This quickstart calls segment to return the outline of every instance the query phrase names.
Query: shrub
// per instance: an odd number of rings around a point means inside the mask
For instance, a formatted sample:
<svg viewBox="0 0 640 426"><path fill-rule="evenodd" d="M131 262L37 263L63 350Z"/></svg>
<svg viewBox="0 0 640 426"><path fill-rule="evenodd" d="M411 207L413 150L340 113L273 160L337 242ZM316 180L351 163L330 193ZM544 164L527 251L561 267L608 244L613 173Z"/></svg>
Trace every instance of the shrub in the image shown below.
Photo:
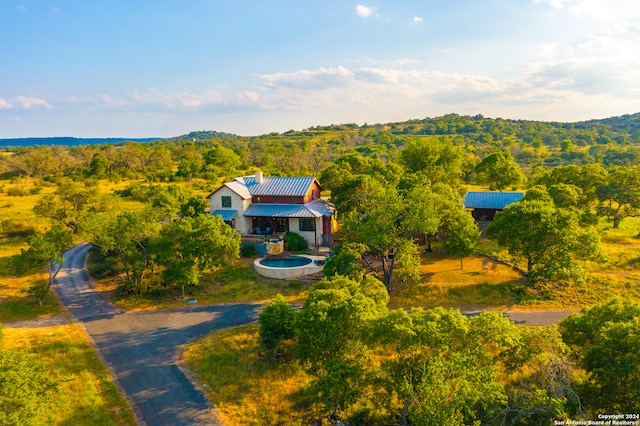
<svg viewBox="0 0 640 426"><path fill-rule="evenodd" d="M12 187L7 190L7 195L12 196L20 196L20 197L29 195L29 191L25 190L26 189L16 187Z"/></svg>
<svg viewBox="0 0 640 426"><path fill-rule="evenodd" d="M6 234L8 238L25 238L29 237L35 233L35 229L31 226L27 226L21 223L17 223L14 219L5 219L0 222L0 226Z"/></svg>
<svg viewBox="0 0 640 426"><path fill-rule="evenodd" d="M250 243L251 244L246 244L242 246L241 247L241 253L243 257L252 257L257 256L258 252L258 250L256 244Z"/></svg>
<svg viewBox="0 0 640 426"><path fill-rule="evenodd" d="M271 359L282 358L285 347L284 342L294 337L294 327L293 327L295 312L292 307L288 305L286 301L281 294L278 294L274 300L263 309L259 317L259 338L262 347Z"/></svg>
<svg viewBox="0 0 640 426"><path fill-rule="evenodd" d="M308 246L307 242L301 235L294 232L287 232L284 237L285 246L287 250L296 251L305 250Z"/></svg>

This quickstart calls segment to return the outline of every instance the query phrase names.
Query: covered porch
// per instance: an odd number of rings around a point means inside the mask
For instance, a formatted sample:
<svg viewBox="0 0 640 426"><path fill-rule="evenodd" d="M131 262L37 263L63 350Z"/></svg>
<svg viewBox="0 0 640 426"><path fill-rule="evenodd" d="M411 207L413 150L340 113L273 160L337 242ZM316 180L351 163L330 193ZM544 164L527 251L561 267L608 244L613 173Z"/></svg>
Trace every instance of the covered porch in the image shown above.
<svg viewBox="0 0 640 426"><path fill-rule="evenodd" d="M331 217L334 213L330 204L326 202L318 203L313 202L305 205L289 204L252 204L244 214L248 222L248 233L254 235L283 235L287 232L296 232L306 239L310 247L330 246L332 242L333 226Z"/></svg>

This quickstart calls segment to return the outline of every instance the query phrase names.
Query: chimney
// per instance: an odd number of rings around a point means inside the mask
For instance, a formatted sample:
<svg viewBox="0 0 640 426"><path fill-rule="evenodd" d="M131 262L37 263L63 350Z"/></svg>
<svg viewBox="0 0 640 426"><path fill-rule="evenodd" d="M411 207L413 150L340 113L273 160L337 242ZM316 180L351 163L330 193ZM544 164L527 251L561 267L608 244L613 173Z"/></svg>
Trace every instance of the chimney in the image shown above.
<svg viewBox="0 0 640 426"><path fill-rule="evenodd" d="M263 183L263 174L258 168L255 173L255 179L256 183L261 184Z"/></svg>

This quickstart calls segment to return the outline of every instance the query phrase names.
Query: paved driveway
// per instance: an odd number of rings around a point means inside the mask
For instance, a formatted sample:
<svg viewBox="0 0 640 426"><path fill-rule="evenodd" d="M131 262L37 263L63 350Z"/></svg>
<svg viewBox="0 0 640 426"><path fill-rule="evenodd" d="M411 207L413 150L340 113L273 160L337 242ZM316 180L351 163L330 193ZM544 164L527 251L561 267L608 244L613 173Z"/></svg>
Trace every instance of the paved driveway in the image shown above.
<svg viewBox="0 0 640 426"><path fill-rule="evenodd" d="M119 310L107 303L93 290L84 267L89 244L82 244L71 249L65 253L65 263L55 283L55 288L63 302L77 319L82 322L95 343L104 360L108 363L128 397L141 423L151 425L174 425L221 424L213 412L210 401L194 387L176 364L180 346L213 330L247 323L257 319L260 304L236 304L209 306L195 306L181 309L128 313Z"/></svg>

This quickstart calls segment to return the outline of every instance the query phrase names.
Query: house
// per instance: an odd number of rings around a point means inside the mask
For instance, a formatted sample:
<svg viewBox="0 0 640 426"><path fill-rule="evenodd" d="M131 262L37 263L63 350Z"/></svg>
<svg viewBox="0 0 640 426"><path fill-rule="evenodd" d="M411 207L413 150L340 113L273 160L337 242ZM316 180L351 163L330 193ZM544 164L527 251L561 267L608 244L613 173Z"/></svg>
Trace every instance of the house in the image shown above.
<svg viewBox="0 0 640 426"><path fill-rule="evenodd" d="M333 233L336 228L335 208L332 204L320 197L322 187L314 177L267 177L259 170L252 176L239 177L230 182L225 183L206 197L209 201L211 214L219 216L243 236L281 234L291 231L299 234L306 239L310 246L331 246Z"/></svg>
<svg viewBox="0 0 640 426"><path fill-rule="evenodd" d="M486 236L486 230L488 226L493 220L497 212L504 210L505 207L515 202L522 200L524 196L523 192L485 192L467 192L464 198L464 204L465 208L470 209L472 215L481 231L483 236Z"/></svg>

